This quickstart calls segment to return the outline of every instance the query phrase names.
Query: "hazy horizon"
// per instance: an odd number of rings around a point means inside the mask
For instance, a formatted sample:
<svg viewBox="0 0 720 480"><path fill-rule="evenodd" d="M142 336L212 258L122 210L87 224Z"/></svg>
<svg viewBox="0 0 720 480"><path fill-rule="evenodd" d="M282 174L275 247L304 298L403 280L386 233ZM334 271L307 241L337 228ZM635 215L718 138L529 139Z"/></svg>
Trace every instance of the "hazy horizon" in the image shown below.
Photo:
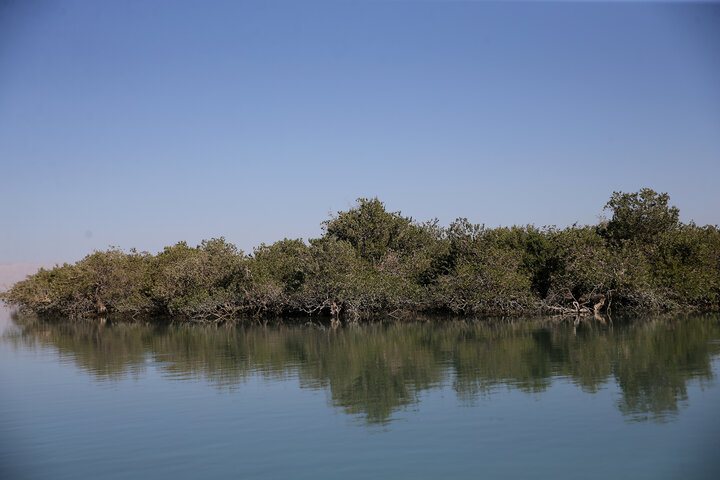
<svg viewBox="0 0 720 480"><path fill-rule="evenodd" d="M720 224L720 56L720 5L716 3L460 2L191 2L74 2L4 2L0 7L0 159L3 175L0 262L72 262L111 245L154 252L182 240L194 245L207 238L223 236L245 251L287 237L316 238L328 213L350 208L358 197L379 197L389 208L422 221L437 217L444 226L459 216L489 226L594 224L613 191L638 191L642 186L669 193L684 222Z"/></svg>

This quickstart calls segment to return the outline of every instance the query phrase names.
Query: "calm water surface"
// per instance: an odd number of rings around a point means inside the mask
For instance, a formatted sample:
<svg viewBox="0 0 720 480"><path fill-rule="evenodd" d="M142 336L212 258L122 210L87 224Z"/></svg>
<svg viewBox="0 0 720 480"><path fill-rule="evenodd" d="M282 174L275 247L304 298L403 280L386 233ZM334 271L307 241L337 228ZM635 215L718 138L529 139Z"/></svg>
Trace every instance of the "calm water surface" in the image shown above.
<svg viewBox="0 0 720 480"><path fill-rule="evenodd" d="M227 327L53 321L13 318L5 308L0 311L0 478L69 478L416 478L720 478L720 319L717 315L615 319L613 323L557 321L550 318L372 324L331 329L318 325L262 325Z"/></svg>

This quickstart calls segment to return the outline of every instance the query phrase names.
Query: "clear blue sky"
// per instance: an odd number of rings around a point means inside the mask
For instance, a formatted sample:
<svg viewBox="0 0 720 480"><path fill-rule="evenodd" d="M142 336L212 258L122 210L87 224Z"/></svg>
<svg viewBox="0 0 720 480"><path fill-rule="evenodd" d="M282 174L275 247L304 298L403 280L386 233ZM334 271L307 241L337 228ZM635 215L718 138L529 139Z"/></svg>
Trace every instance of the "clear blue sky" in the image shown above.
<svg viewBox="0 0 720 480"><path fill-rule="evenodd" d="M196 245L201 239L222 235L245 250L286 237L316 237L328 212L347 209L357 197L377 196L391 208L421 220L438 217L444 225L461 216L486 225L595 223L613 190L633 191L645 186L669 192L684 221L720 224L720 5L633 3L344 2L22 1L5 0L0 9L0 261L75 261L93 250L115 245L154 252L181 239Z"/></svg>

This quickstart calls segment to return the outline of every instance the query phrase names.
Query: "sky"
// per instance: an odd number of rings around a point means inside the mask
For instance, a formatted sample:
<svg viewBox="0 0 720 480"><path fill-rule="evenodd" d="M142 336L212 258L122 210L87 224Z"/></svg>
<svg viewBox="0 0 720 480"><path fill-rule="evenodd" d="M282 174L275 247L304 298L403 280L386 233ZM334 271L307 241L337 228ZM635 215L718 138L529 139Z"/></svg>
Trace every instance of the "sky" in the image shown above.
<svg viewBox="0 0 720 480"><path fill-rule="evenodd" d="M183 239L193 245L204 239L222 236L245 251L284 238L316 238L330 213L350 209L358 197L379 197L389 208L422 221L437 217L444 226L460 216L490 226L521 224L550 225L595 224L613 191L636 191L645 186L669 194L685 222L720 224L720 3L374 1L370 2L82 1L4 0L0 2L0 262L74 262L94 250L116 246L156 252Z"/></svg>

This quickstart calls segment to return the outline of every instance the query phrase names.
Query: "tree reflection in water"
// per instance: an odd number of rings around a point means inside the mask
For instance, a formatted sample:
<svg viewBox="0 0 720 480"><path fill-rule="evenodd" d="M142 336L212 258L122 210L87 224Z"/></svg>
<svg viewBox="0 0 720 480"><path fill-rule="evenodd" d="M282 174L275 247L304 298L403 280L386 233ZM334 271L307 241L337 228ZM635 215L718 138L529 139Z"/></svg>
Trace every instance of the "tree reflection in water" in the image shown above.
<svg viewBox="0 0 720 480"><path fill-rule="evenodd" d="M593 393L615 379L622 394L617 408L631 421L651 419L659 422L672 417L687 398L687 382L693 378L703 383L713 378L711 362L720 351L720 318L716 315L628 319L614 324L585 320L578 325L549 318L531 318L373 323L349 326L335 330L320 324L306 325L294 324L215 326L156 324L133 322L84 323L13 317L21 329L3 335L3 342L22 346L44 346L56 350L61 359L70 360L101 382L142 374L151 363L168 377L180 380L201 379L222 388L239 388L248 377L257 375L272 380L296 377L304 388L327 389L334 405L377 425L388 422L395 411L418 402L421 391L450 385L463 401L471 402L481 396L487 396L500 386L530 393L543 391L559 378L570 379L586 392Z"/></svg>

